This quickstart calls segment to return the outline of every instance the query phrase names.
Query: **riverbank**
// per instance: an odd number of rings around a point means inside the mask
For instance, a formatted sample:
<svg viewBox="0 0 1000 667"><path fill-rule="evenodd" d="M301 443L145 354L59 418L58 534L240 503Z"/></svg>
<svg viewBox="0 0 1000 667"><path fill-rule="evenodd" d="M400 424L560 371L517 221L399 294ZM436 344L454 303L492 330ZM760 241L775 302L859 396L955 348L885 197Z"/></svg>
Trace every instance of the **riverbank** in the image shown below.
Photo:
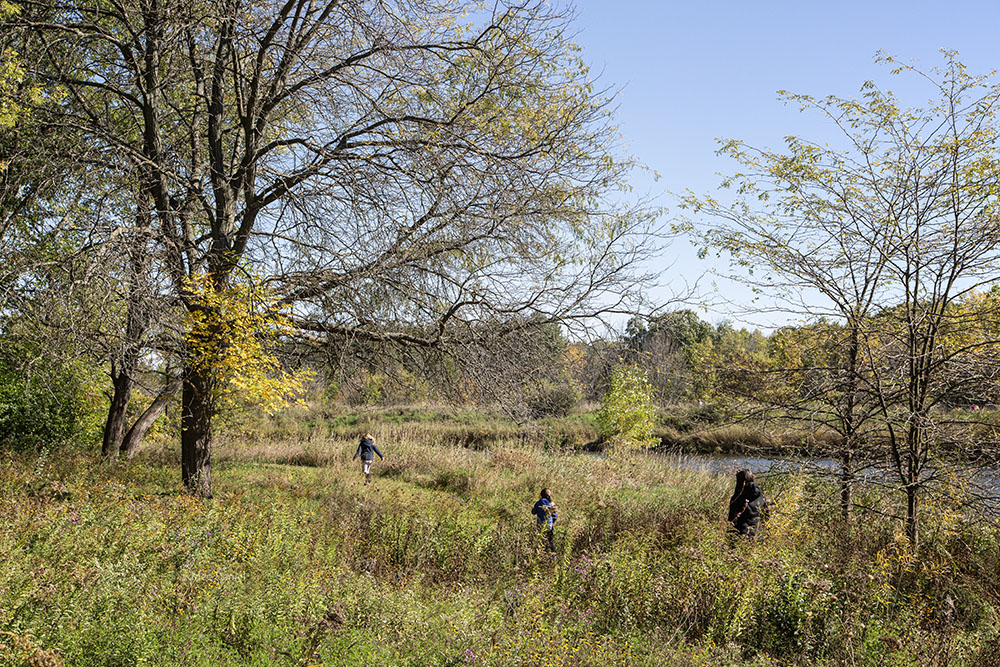
<svg viewBox="0 0 1000 667"><path fill-rule="evenodd" d="M419 405L388 407L350 407L334 404L314 403L290 409L274 418L256 416L222 430L225 442L272 452L272 461L302 464L325 460L321 448L326 442L355 439L360 432L379 428L390 439L438 446L445 445L483 451L509 443L552 451L603 452L606 446L597 423L597 406L584 404L579 411L564 417L551 417L518 423L503 415L471 408ZM839 440L834 434L817 429L803 430L800 422L789 423L777 418L768 420L766 430L759 421L738 419L718 405L688 403L660 408L653 434L659 443L651 450L663 454L716 455L747 457L819 459L837 458ZM965 446L950 453L956 463L968 462L1000 468L1000 449L994 445L1000 415L994 410L979 412L981 434L975 438L976 447ZM291 446L294 451L306 452L296 461L280 454Z"/></svg>
<svg viewBox="0 0 1000 667"><path fill-rule="evenodd" d="M925 506L928 530L922 551L912 554L890 518L896 499L869 488L859 498L873 510L846 527L837 517L836 492L814 480L789 476L765 481L765 492L778 503L758 542L729 535L723 514L731 478L683 469L651 456L576 456L508 442L484 452L403 439L397 423L371 427L387 461L375 463L376 483L366 487L351 457L354 440L222 441L214 472L216 498L205 502L182 495L171 449L149 449L128 465L109 468L86 456L9 457L0 473L0 629L0 664L375 665L872 665L983 665L997 658L1000 597L994 575L1000 544L997 530L963 515L953 503ZM530 507L542 485L550 485L559 507L556 558L549 558L531 525Z"/></svg>

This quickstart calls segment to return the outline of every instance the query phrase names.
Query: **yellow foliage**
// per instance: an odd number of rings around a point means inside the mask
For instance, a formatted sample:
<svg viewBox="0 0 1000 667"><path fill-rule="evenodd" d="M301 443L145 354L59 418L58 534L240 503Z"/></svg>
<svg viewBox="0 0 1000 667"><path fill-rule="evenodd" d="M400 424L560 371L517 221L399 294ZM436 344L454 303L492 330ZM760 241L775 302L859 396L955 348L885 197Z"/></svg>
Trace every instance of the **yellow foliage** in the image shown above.
<svg viewBox="0 0 1000 667"><path fill-rule="evenodd" d="M188 280L186 287L189 297L185 325L189 364L211 378L217 409L233 409L245 404L270 414L302 400L313 374L307 370L289 371L282 366L274 351L281 339L292 333L292 327L285 311L269 291L250 281L235 284L221 290L213 287L210 276L201 273Z"/></svg>
<svg viewBox="0 0 1000 667"><path fill-rule="evenodd" d="M880 603L888 605L896 600L898 596L897 591L900 580L904 574L912 572L917 563L917 557L912 545L903 532L897 531L893 542L878 552L875 559L873 576L878 586L876 593L876 598Z"/></svg>
<svg viewBox="0 0 1000 667"><path fill-rule="evenodd" d="M20 54L12 48L0 48L0 130L8 129L14 126L23 112L22 106L12 99L12 95L23 81L25 73L21 63ZM0 20L18 15L18 6L4 0L0 0ZM0 173L6 168L6 163L0 161Z"/></svg>
<svg viewBox="0 0 1000 667"><path fill-rule="evenodd" d="M803 476L795 476L778 504L770 512L770 517L768 521L768 530L772 537L792 545L801 544L807 537L806 527L810 524L805 514L805 493Z"/></svg>

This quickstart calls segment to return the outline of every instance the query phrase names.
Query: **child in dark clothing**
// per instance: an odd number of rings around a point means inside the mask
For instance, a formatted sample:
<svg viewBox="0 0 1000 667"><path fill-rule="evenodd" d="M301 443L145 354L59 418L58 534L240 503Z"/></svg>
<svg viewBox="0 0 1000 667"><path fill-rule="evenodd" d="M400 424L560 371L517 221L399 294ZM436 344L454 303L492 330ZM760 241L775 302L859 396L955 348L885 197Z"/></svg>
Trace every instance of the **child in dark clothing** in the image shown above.
<svg viewBox="0 0 1000 667"><path fill-rule="evenodd" d="M750 537L754 536L762 513L766 508L768 503L759 486L755 483L753 474L748 470L744 469L737 472L736 479L736 489L729 502L729 514L728 518L738 533Z"/></svg>
<svg viewBox="0 0 1000 667"><path fill-rule="evenodd" d="M548 488L543 488L540 493L540 498L534 505L531 512L536 516L538 529L544 530L549 550L553 554L555 553L554 536L554 524L557 518L556 506L552 500L551 494Z"/></svg>
<svg viewBox="0 0 1000 667"><path fill-rule="evenodd" d="M372 435L366 432L362 437L352 461L360 456L362 464L362 471L366 478L365 485L371 482L372 476L370 471L374 456L376 453L383 461L384 457L375 445Z"/></svg>

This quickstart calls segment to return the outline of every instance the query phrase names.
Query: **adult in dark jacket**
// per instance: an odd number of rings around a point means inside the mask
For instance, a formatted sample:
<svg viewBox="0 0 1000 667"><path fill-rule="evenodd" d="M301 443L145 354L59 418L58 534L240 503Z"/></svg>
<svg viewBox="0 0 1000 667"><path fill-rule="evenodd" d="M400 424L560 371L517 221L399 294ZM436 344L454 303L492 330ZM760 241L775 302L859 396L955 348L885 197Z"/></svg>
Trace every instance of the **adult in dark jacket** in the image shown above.
<svg viewBox="0 0 1000 667"><path fill-rule="evenodd" d="M382 461L384 457L375 445L372 435L366 432L362 437L352 461L356 459L360 456L362 464L362 470L366 479L365 483L370 484L372 477L370 469L375 453L379 456Z"/></svg>
<svg viewBox="0 0 1000 667"><path fill-rule="evenodd" d="M767 501L760 488L755 482L753 474L748 470L743 469L737 472L735 492L730 499L728 520L733 523L735 530L742 535L751 536L755 535L761 515L767 505Z"/></svg>

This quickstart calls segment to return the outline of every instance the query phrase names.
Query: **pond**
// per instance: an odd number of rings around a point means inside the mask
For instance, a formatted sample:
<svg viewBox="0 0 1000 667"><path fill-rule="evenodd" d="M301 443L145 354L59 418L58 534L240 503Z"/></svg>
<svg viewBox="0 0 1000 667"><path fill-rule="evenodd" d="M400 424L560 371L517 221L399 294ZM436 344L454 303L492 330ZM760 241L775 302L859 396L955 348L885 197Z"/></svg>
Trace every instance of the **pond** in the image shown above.
<svg viewBox="0 0 1000 667"><path fill-rule="evenodd" d="M840 466L835 460L827 458L774 456L691 454L661 453L656 455L670 464L686 470L699 470L713 474L735 474L739 469L746 468L753 472L756 477L765 478L770 475L783 475L798 473L839 476ZM993 465L957 464L930 470L928 477L931 485L939 485L947 479L965 485L970 493L978 499L996 503L1000 502L1000 467ZM855 477L862 481L880 485L898 486L898 476L886 463L861 463Z"/></svg>

